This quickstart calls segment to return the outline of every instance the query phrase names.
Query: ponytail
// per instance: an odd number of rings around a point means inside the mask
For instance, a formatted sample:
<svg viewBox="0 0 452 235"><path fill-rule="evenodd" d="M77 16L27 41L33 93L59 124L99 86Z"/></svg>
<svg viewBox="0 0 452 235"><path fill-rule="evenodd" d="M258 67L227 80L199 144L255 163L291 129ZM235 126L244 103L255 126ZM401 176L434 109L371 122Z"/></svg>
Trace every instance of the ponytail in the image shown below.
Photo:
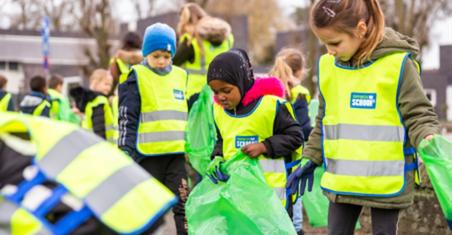
<svg viewBox="0 0 452 235"><path fill-rule="evenodd" d="M279 56L275 59L275 63L271 71L270 70L270 75L274 76L280 80L284 85L287 100L291 100L291 94L290 90L292 85L292 80L293 74L292 70L289 66L285 61L285 59L283 56Z"/></svg>

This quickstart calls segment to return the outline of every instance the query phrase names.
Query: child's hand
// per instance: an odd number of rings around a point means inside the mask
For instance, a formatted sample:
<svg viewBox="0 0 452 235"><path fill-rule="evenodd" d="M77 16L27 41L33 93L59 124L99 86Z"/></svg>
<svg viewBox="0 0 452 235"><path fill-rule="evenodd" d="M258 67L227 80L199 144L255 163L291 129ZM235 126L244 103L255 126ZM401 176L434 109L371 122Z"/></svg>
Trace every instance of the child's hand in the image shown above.
<svg viewBox="0 0 452 235"><path fill-rule="evenodd" d="M424 139L428 141L432 140L433 139L433 135L429 135L424 138Z"/></svg>
<svg viewBox="0 0 452 235"><path fill-rule="evenodd" d="M242 152L246 154L252 158L255 158L261 155L267 151L267 150L264 144L262 143L253 143L255 144L250 144L243 147L241 148Z"/></svg>

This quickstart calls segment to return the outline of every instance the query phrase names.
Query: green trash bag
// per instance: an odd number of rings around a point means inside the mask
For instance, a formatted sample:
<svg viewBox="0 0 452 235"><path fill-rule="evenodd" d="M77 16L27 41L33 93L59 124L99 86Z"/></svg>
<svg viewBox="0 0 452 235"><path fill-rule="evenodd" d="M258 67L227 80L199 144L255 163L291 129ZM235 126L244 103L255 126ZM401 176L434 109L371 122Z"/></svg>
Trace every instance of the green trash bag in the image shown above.
<svg viewBox="0 0 452 235"><path fill-rule="evenodd" d="M238 234L236 235L249 234L258 235L262 234L277 235L296 234L294 227L286 211L274 190L267 185L257 159L252 159L240 152L224 163L224 171L231 176L227 182L212 183L208 177L204 177L202 181L196 186L189 196L186 205L186 214L188 225L188 230L190 235L203 235L207 234L224 235Z"/></svg>
<svg viewBox="0 0 452 235"><path fill-rule="evenodd" d="M447 220L450 229L452 230L452 143L443 137L436 134L431 141L422 140L418 148L418 151L425 164L426 169L443 212Z"/></svg>
<svg viewBox="0 0 452 235"><path fill-rule="evenodd" d="M201 92L197 100L193 105L188 116L188 121L185 133L185 150L189 158L190 163L197 172L204 176L207 167L210 162L210 156L213 150L215 144L216 132L213 116L213 98L212 100L213 93L208 85L206 85Z"/></svg>
<svg viewBox="0 0 452 235"><path fill-rule="evenodd" d="M310 225L315 228L320 227L327 227L328 223L328 215L329 201L325 195L324 195L320 186L320 181L322 176L324 172L324 168L321 166L315 169L314 174L314 184L311 192L306 191L302 197L303 208L305 209L308 219ZM360 229L361 226L358 220L355 229ZM304 158L302 161L303 166L308 160Z"/></svg>

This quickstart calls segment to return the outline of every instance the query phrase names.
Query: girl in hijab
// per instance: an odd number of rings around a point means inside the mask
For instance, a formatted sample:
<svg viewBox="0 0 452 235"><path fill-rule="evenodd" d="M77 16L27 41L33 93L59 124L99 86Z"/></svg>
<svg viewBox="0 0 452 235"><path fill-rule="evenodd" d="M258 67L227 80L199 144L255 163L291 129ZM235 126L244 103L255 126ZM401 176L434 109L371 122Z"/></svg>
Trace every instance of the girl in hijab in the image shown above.
<svg viewBox="0 0 452 235"><path fill-rule="evenodd" d="M287 172L284 164L292 161L292 156L295 152L302 145L303 137L300 126L294 117L291 105L284 100L284 86L277 78L266 78L254 79L252 67L246 52L240 49L233 49L215 57L209 67L207 75L207 81L214 93L214 118L217 130L217 141L212 154L212 160L208 168L208 176L214 183L227 180L228 176L221 172L220 165L241 150L251 158L258 158L267 182L275 191L284 204L288 201L285 189L286 176ZM290 209L290 202L286 208Z"/></svg>

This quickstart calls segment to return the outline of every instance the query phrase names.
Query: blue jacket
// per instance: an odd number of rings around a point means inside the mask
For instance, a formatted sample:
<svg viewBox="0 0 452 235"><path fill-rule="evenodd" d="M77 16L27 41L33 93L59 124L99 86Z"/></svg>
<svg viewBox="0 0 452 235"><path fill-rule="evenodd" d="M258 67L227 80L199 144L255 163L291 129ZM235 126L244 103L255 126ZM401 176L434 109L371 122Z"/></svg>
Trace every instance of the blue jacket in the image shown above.
<svg viewBox="0 0 452 235"><path fill-rule="evenodd" d="M43 93L39 92L32 91L32 92L26 95L23 99L20 104L20 111L24 113L31 114L32 114L35 109L43 102L46 100L50 103L51 103L51 98ZM40 116L47 117L51 116L50 115L50 108L46 106Z"/></svg>
<svg viewBox="0 0 452 235"><path fill-rule="evenodd" d="M15 111L14 107L14 103L12 97L9 101L7 109L7 111ZM4 98L4 95L5 97L8 93L8 92L1 90L0 91L0 100Z"/></svg>
<svg viewBox="0 0 452 235"><path fill-rule="evenodd" d="M143 158L147 156L145 156L136 151L136 146L138 129L139 119L141 112L141 99L138 87L136 71L133 68L129 73L126 82L120 84L118 88L119 102L119 132L118 147L123 151L133 158L138 160ZM171 71L171 67L168 67L167 72L157 71L153 69L145 62L141 63L156 73L164 75ZM179 154L169 154L164 156L177 155L181 155Z"/></svg>

